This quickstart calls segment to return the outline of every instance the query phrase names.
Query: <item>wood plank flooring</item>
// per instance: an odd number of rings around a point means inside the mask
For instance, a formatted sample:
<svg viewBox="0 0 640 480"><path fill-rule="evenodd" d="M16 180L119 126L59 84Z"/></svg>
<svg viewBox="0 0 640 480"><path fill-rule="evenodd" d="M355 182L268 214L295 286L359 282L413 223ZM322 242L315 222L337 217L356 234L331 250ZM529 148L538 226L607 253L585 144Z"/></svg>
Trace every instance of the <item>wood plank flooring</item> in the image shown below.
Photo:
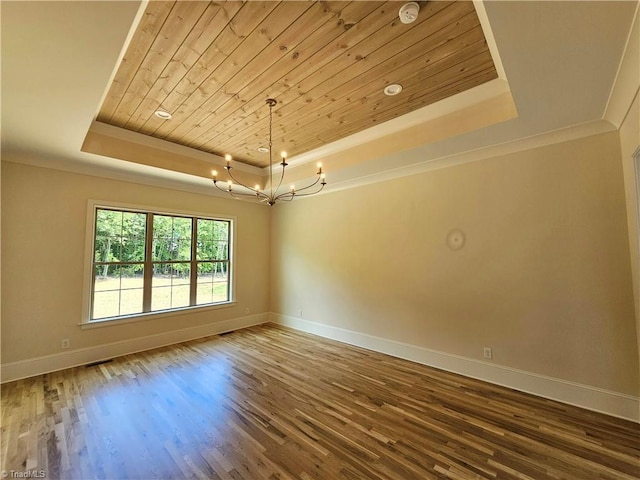
<svg viewBox="0 0 640 480"><path fill-rule="evenodd" d="M99 365L75 368L6 384L2 388L2 469L12 478L40 475L44 478L103 479L201 478L212 479L568 479L637 479L640 475L640 436L639 425L313 336L269 324L118 358Z"/></svg>

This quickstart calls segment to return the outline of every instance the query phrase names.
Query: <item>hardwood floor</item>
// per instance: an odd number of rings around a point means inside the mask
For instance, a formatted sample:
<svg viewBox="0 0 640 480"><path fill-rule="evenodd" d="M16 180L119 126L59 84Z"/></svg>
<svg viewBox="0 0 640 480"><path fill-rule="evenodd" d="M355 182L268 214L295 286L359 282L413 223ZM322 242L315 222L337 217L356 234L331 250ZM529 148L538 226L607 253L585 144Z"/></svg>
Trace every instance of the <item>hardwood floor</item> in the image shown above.
<svg viewBox="0 0 640 480"><path fill-rule="evenodd" d="M637 479L640 475L640 436L639 425L397 359L269 324L123 357L100 365L80 367L7 384L2 387L2 469L12 478L43 474L48 478L107 479L196 478L219 479L472 479Z"/></svg>

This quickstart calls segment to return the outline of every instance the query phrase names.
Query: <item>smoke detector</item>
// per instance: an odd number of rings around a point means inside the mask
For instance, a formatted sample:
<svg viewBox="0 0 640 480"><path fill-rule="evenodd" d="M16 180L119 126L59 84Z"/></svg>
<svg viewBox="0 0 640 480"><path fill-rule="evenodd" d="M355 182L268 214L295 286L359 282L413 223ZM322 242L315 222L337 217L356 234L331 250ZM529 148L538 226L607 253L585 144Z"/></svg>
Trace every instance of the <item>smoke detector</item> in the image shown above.
<svg viewBox="0 0 640 480"><path fill-rule="evenodd" d="M403 24L408 24L413 22L417 19L420 8L418 2L408 2L401 7L399 11L399 18Z"/></svg>

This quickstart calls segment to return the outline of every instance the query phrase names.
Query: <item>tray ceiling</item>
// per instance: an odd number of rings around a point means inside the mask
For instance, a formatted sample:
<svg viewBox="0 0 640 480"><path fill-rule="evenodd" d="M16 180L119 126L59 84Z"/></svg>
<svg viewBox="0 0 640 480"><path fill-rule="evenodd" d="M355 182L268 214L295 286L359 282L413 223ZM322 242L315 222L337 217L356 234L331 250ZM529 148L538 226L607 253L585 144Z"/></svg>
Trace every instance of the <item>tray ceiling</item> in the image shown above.
<svg viewBox="0 0 640 480"><path fill-rule="evenodd" d="M191 2L149 2L120 63L97 116L97 121L218 155L229 153L237 160L260 167L268 165L268 155L257 151L268 139L268 109L264 103L267 98L275 98L273 134L274 151L287 150L291 156L301 154L487 82L498 76L472 2L420 2L420 13L415 23L403 24L398 17L399 2L235 2ZM383 94L384 86L400 83L404 91L393 97ZM153 114L157 109L172 113L172 120L162 120Z"/></svg>

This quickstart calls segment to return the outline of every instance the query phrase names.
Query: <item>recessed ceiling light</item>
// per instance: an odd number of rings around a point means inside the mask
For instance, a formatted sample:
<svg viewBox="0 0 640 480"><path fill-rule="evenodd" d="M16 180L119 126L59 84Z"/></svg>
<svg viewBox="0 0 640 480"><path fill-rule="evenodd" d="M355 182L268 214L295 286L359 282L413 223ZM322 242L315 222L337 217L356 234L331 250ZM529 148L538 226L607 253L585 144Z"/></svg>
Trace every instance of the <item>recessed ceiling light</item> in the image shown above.
<svg viewBox="0 0 640 480"><path fill-rule="evenodd" d="M389 96L393 96L399 94L402 90L403 89L402 85L398 84L390 84L384 88L384 91L385 95Z"/></svg>
<svg viewBox="0 0 640 480"><path fill-rule="evenodd" d="M156 112L155 110L155 115L159 118L163 120L168 120L172 118L172 115L169 113L165 111L161 110L157 110Z"/></svg>
<svg viewBox="0 0 640 480"><path fill-rule="evenodd" d="M257 149L257 150L262 153L268 153L269 151L270 150L266 147L262 146Z"/></svg>

